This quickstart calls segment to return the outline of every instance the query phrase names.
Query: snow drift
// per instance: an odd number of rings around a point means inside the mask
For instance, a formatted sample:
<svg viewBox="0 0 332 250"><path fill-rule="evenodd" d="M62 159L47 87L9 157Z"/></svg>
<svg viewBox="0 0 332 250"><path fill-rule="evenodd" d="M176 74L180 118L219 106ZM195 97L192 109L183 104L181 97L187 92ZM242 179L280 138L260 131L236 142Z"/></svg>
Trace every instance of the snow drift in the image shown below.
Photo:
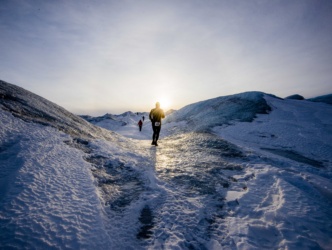
<svg viewBox="0 0 332 250"><path fill-rule="evenodd" d="M264 98L264 94L261 92L248 92L229 96L220 97L191 104L173 113L165 119L165 123L186 121L187 130L192 131L208 131L215 126L227 125L237 121L244 122L250 122L255 118L257 114L267 114L271 109L267 104Z"/></svg>

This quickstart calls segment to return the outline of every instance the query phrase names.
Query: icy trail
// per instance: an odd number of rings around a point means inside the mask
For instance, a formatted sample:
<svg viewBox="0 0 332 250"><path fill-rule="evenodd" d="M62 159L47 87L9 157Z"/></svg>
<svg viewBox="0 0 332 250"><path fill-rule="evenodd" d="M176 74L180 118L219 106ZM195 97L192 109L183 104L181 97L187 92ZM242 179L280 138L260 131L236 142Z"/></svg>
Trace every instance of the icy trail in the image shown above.
<svg viewBox="0 0 332 250"><path fill-rule="evenodd" d="M164 139L159 147L150 146L150 141L135 141L135 152L142 150L141 157L132 157L130 162L122 158L122 153L110 148L106 145L92 145L93 149L100 154L88 157L88 161L95 165L94 176L99 182L103 195L110 221L108 231L112 238L112 245L115 249L120 248L130 248L134 249L150 247L157 248L165 247L170 248L175 247L201 249L217 243L224 233L223 222L226 213L223 208L225 204L225 189L228 189L235 180L232 175L241 173L243 168L242 164L233 161L243 157L240 151L228 143L207 134L191 134ZM245 187L237 187L238 192L245 192Z"/></svg>
<svg viewBox="0 0 332 250"><path fill-rule="evenodd" d="M268 160L250 152L244 153L235 146L213 135L201 133L190 133L164 138L158 147L151 146L149 141L133 141L137 152L141 150L144 156L129 164L136 172L136 180L130 170L127 174L122 170L122 179L129 179L130 183L121 183L122 189L116 199L110 202L119 206L111 205L109 234L114 236L112 245L116 248L143 249L150 248L157 249L162 248L171 249L175 248L188 249L258 249L327 249L330 245L331 225L325 221L332 219L329 197L325 197L308 179L324 181L328 185L325 190L331 190L331 184L316 169L316 174L288 169L285 162L278 160Z"/></svg>
<svg viewBox="0 0 332 250"><path fill-rule="evenodd" d="M141 216L137 219L144 224L137 235L143 247L152 248L217 249L329 249L332 244L331 240L332 230L331 226L332 216L331 203L332 191L330 162L331 158L331 147L326 138L331 137L331 133L325 127L332 123L329 114L317 113L317 109L310 111L311 106L307 103L295 103L299 108L294 110L294 103L288 106L278 99L266 97L277 110L268 116L263 115L253 123L240 123L216 131L240 146L242 150L214 135L202 133L190 133L164 138L158 148L149 146L149 141L136 142L143 151L149 152L150 168L146 169L143 174L148 181L144 183L148 192L142 192L142 199L138 199ZM261 149L261 145L285 153L279 157ZM315 139L308 145L305 138L311 138L312 130L305 131L310 126L318 130ZM327 170L320 162L328 159ZM316 114L309 120L306 111ZM239 126L238 130L227 134L228 130L235 130ZM298 121L293 126L291 119ZM272 135L272 140L263 139ZM290 115L290 111L294 112L294 118ZM285 135L285 127L290 132ZM236 140L231 138L236 136L241 136ZM285 137L293 134L292 139ZM285 114L289 119L282 118Z"/></svg>

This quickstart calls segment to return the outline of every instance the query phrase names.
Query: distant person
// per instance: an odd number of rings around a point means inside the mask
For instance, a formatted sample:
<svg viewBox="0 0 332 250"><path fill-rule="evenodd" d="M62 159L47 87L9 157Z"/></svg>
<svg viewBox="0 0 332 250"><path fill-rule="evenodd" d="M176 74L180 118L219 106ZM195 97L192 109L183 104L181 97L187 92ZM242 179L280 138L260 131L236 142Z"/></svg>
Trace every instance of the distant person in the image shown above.
<svg viewBox="0 0 332 250"><path fill-rule="evenodd" d="M142 119L144 123L144 121L145 117L143 115Z"/></svg>
<svg viewBox="0 0 332 250"><path fill-rule="evenodd" d="M140 131L142 130L142 126L143 124L142 120L139 120L138 124L139 128L139 132Z"/></svg>
<svg viewBox="0 0 332 250"><path fill-rule="evenodd" d="M158 101L156 104L156 108L155 108L150 111L149 118L151 120L153 132L152 142L151 145L159 146L157 142L159 138L159 134L161 129L161 121L164 117L165 119L165 114L163 110L160 108L160 104Z"/></svg>

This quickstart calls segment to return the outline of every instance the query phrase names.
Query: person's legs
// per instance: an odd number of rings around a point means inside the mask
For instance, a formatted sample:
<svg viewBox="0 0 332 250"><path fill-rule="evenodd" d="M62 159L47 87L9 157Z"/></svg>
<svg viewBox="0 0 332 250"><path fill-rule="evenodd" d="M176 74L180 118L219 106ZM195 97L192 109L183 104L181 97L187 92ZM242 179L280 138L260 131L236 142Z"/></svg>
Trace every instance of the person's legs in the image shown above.
<svg viewBox="0 0 332 250"><path fill-rule="evenodd" d="M159 127L156 127L156 133L155 131L156 134L155 139L156 143L158 141L161 128L161 126L157 126Z"/></svg>
<svg viewBox="0 0 332 250"><path fill-rule="evenodd" d="M157 147L157 142L159 138L159 134L161 129L161 126L155 126L153 123L152 126L153 132L152 141L152 145L156 145Z"/></svg>
<svg viewBox="0 0 332 250"><path fill-rule="evenodd" d="M157 146L158 146L158 143L157 142L159 138L159 134L161 129L161 126L157 126L159 127L155 127L154 134L154 145Z"/></svg>
<svg viewBox="0 0 332 250"><path fill-rule="evenodd" d="M153 132L152 139L152 145L156 144L155 143L156 129L156 128L153 123L152 121L152 128Z"/></svg>

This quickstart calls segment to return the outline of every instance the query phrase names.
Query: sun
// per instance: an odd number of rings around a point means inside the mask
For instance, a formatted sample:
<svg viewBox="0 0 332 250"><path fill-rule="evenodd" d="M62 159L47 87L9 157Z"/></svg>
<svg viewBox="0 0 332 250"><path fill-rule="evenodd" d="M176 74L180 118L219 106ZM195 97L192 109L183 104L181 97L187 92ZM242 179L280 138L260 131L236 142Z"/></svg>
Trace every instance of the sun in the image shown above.
<svg viewBox="0 0 332 250"><path fill-rule="evenodd" d="M171 100L169 98L165 97L161 97L159 100L160 106L161 108L167 111L169 108L170 110L171 104Z"/></svg>

